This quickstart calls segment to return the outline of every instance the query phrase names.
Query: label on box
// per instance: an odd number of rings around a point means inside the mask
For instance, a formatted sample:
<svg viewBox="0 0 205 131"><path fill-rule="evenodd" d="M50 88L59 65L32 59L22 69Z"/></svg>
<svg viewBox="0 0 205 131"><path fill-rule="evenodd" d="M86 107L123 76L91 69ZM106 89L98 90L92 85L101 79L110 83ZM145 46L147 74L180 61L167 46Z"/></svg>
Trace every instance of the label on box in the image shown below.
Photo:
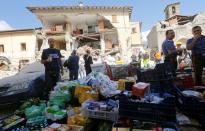
<svg viewBox="0 0 205 131"><path fill-rule="evenodd" d="M140 89L145 89L146 88L151 84L140 82L136 84L135 83L134 87Z"/></svg>

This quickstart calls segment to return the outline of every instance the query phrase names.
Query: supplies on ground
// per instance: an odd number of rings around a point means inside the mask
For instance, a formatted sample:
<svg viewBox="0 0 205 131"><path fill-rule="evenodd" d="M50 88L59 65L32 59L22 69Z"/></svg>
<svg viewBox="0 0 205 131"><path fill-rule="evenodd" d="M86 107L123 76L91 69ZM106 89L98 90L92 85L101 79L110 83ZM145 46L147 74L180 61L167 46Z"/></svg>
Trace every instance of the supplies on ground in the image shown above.
<svg viewBox="0 0 205 131"><path fill-rule="evenodd" d="M191 97L195 97L201 99L203 99L203 94L199 92L190 90L186 90L181 92L186 96Z"/></svg>
<svg viewBox="0 0 205 131"><path fill-rule="evenodd" d="M50 106L52 107L47 107L45 111L45 114L47 119L50 119L54 121L64 119L62 118L66 117L66 113L67 115L66 110L63 110L61 109L57 106Z"/></svg>
<svg viewBox="0 0 205 131"><path fill-rule="evenodd" d="M118 82L118 89L120 90L124 90L131 91L132 90L132 86L135 84L136 80L131 80L123 79L119 79Z"/></svg>
<svg viewBox="0 0 205 131"><path fill-rule="evenodd" d="M183 114L179 113L177 113L176 116L177 121L179 125L185 125L188 124L186 125L191 124L191 122L189 118Z"/></svg>
<svg viewBox="0 0 205 131"><path fill-rule="evenodd" d="M98 89L100 91L101 95L103 95L105 97L109 97L114 95L120 93L120 91L117 91L118 86L117 83L117 82L110 80L111 79L107 76L102 74L103 73L98 73L95 77L93 84L92 82L92 87Z"/></svg>
<svg viewBox="0 0 205 131"><path fill-rule="evenodd" d="M39 106L33 105L32 106L25 109L25 115L27 119L32 118L38 116L42 116L46 107L46 104L44 103L40 104Z"/></svg>
<svg viewBox="0 0 205 131"><path fill-rule="evenodd" d="M141 97L145 97L146 94L149 93L149 88L150 84L148 83L138 82L140 83L138 83L134 85L133 84L132 91L132 95L135 96Z"/></svg>
<svg viewBox="0 0 205 131"><path fill-rule="evenodd" d="M68 117L67 122L68 125L72 125L85 126L90 123L90 120L86 117L82 116L84 115L78 114L70 117Z"/></svg>
<svg viewBox="0 0 205 131"><path fill-rule="evenodd" d="M65 124L62 124L54 123L52 124L48 127L41 130L44 131L83 131L83 127L81 126L69 125L69 126Z"/></svg>
<svg viewBox="0 0 205 131"><path fill-rule="evenodd" d="M167 130L171 131L177 129L173 125L165 126L161 126L165 123L191 124L189 120L186 116L195 116L195 118L201 120L201 124L205 123L204 104L204 99L205 91L192 90L178 89L173 86L174 93L170 92L162 92L158 93L153 91L151 88L153 87L152 83L136 82L135 78L128 78L124 77L126 68L122 66L118 68L118 66L112 69L113 75L115 77L123 78L116 81L111 80L108 76L98 72L93 72L84 78L73 81L68 81L58 82L53 91L49 92L49 101L43 101L37 98L28 100L21 105L18 111L15 112L16 115L10 117L1 122L0 123L0 129L11 129L13 126L20 131L40 130L47 131L82 131L93 130L104 131L126 130L130 129L137 130L143 130L144 124L141 123L147 122L154 123L156 127L146 128L149 130ZM179 110L183 112L183 114L176 114L176 109L179 104L182 108L178 107ZM123 121L124 125L120 126L116 124L119 120ZM155 83L159 79L154 79ZM166 88L166 83L163 88ZM137 79L142 81L144 79ZM148 72L144 72L144 75Z"/></svg>
<svg viewBox="0 0 205 131"><path fill-rule="evenodd" d="M7 118L1 122L0 123L0 130L2 127L2 130L11 130L14 126L19 124L25 121L25 119L21 117L16 115L13 115Z"/></svg>
<svg viewBox="0 0 205 131"><path fill-rule="evenodd" d="M83 116L91 118L103 119L104 120L116 121L118 118L118 103L114 102L116 101L109 100L107 101L103 101L99 102L93 101L87 101L83 103L82 108L82 112Z"/></svg>
<svg viewBox="0 0 205 131"><path fill-rule="evenodd" d="M44 128L48 126L47 120L45 116L38 116L31 118L27 120L26 125L28 128L28 129L33 130L38 130Z"/></svg>

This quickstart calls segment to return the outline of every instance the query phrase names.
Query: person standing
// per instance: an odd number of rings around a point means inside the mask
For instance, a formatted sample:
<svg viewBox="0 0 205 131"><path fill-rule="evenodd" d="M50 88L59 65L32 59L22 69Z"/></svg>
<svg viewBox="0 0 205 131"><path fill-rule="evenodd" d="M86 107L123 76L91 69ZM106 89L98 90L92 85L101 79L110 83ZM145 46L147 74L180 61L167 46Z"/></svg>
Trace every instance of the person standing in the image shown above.
<svg viewBox="0 0 205 131"><path fill-rule="evenodd" d="M192 61L195 73L195 81L196 85L202 85L202 77L203 67L205 67L205 36L203 35L202 34L202 30L200 26L196 26L192 28L192 30L193 38L189 39L187 42L187 47L186 45L187 50L191 50L192 52Z"/></svg>
<svg viewBox="0 0 205 131"><path fill-rule="evenodd" d="M167 30L165 34L166 36L166 38L162 44L162 48L163 54L165 58L164 57L164 62L165 64L170 66L172 72L174 77L176 76L177 62L177 55L179 55L182 51L182 49L181 48L177 48L175 47L173 39L175 38L175 32L172 30Z"/></svg>
<svg viewBox="0 0 205 131"><path fill-rule="evenodd" d="M63 69L61 60L62 56L60 52L60 50L54 48L54 39L50 38L51 39L48 39L49 48L43 50L41 58L41 63L44 64L45 68L45 81L46 83L44 91L44 98L47 99L48 99L48 95L49 91L53 90L53 88L60 79L60 71L63 75Z"/></svg>
<svg viewBox="0 0 205 131"><path fill-rule="evenodd" d="M78 55L77 54L76 50L72 50L74 51L72 52L70 57L66 61L64 65L66 67L69 69L69 74L70 80L74 80L78 79L78 75L79 65L79 59L80 59Z"/></svg>
<svg viewBox="0 0 205 131"><path fill-rule="evenodd" d="M91 64L93 64L92 58L90 54L90 50L86 50L86 53L83 57L85 63L84 68L85 66L86 75L87 75L92 72L91 68Z"/></svg>

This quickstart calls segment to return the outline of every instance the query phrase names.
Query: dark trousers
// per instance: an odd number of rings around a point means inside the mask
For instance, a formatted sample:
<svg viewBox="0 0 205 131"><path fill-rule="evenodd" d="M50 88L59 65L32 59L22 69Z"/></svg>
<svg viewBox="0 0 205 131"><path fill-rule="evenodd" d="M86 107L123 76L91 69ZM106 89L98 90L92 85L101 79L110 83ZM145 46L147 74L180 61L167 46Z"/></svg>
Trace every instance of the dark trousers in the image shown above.
<svg viewBox="0 0 205 131"><path fill-rule="evenodd" d="M78 71L70 71L69 74L70 80L77 80L78 78Z"/></svg>
<svg viewBox="0 0 205 131"><path fill-rule="evenodd" d="M54 86L56 86L56 84L60 79L60 72L48 71L46 71L45 74L45 86L43 95L44 99L48 99L48 97L49 91L53 90Z"/></svg>
<svg viewBox="0 0 205 131"><path fill-rule="evenodd" d="M177 62L176 58L166 58L165 56L165 61L164 62L167 67L167 69L168 67L170 71L171 70L174 77L176 77L177 63Z"/></svg>
<svg viewBox="0 0 205 131"><path fill-rule="evenodd" d="M92 72L91 67L85 67L86 75L90 74Z"/></svg>
<svg viewBox="0 0 205 131"><path fill-rule="evenodd" d="M205 56L199 55L193 55L192 62L193 60L193 65L195 73L195 84L198 85L202 85L202 79L203 67L205 67Z"/></svg>

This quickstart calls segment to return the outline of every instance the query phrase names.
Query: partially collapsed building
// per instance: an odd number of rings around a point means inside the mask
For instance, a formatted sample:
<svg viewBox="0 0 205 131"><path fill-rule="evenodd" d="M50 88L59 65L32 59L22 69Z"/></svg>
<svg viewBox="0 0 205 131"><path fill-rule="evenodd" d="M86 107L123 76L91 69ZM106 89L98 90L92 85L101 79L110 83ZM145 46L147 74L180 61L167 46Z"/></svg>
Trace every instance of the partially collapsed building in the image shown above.
<svg viewBox="0 0 205 131"><path fill-rule="evenodd" d="M111 49L119 50L122 58L125 59L128 57L128 51L132 52L131 51L132 47L139 47L140 49L141 43L140 29L141 25L140 22L130 22L132 10L132 7L128 7L126 6L122 7L108 6L84 6L81 4L78 6L60 6L38 7L27 7L27 9L34 13L41 22L43 26L42 30L38 34L38 39L42 39L43 43L38 43L39 47L44 48L48 46L47 43L48 38L54 38L56 41L56 45L59 49L64 50L69 54L72 50L84 45L88 45L95 49L100 49L100 52L102 55L109 51L113 50ZM131 36L134 35L134 38Z"/></svg>

